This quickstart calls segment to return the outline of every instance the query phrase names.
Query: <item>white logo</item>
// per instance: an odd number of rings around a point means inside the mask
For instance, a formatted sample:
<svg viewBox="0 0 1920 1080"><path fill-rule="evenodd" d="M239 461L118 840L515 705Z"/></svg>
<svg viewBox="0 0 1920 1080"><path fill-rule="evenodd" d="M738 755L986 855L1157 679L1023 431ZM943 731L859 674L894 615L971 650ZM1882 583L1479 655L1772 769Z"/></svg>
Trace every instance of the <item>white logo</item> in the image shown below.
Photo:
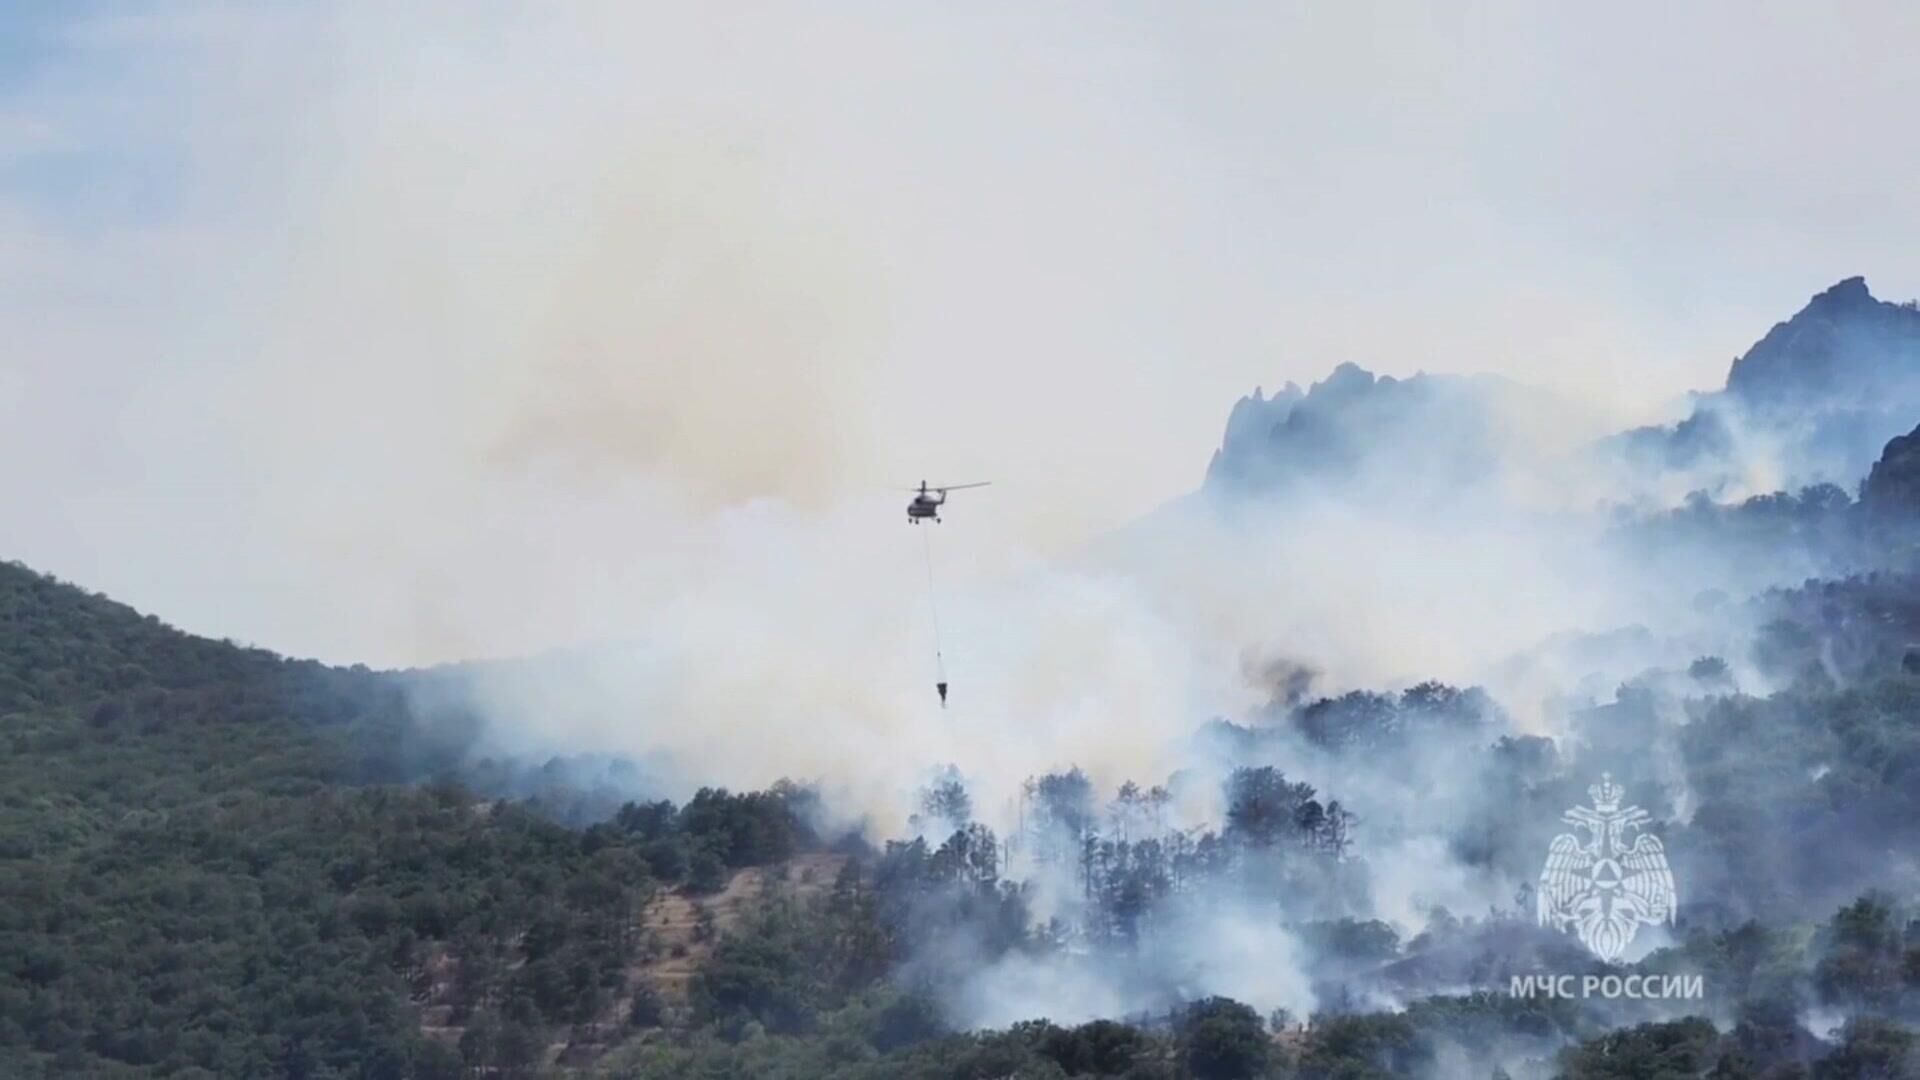
<svg viewBox="0 0 1920 1080"><path fill-rule="evenodd" d="M1603 961L1615 962L1634 938L1641 923L1673 922L1676 903L1674 881L1660 839L1643 831L1628 845L1628 830L1638 831L1651 815L1637 806L1619 807L1625 791L1604 773L1600 783L1588 788L1593 807L1576 807L1564 813L1562 821L1590 832L1591 840L1583 845L1574 833L1561 834L1552 841L1536 897L1539 924L1561 930L1572 928L1583 943Z"/></svg>

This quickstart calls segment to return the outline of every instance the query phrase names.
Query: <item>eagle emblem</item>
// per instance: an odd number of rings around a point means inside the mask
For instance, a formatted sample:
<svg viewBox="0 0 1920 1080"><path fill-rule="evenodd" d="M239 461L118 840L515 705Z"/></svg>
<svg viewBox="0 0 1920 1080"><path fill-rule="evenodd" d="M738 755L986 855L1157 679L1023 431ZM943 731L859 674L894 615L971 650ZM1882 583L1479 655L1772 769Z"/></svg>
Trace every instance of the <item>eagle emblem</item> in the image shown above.
<svg viewBox="0 0 1920 1080"><path fill-rule="evenodd" d="M1651 816L1638 806L1620 807L1625 791L1604 773L1599 783L1588 788L1592 807L1575 807L1564 814L1561 820L1589 834L1585 843L1575 833L1562 833L1553 839L1536 894L1538 921L1544 927L1574 931L1581 941L1603 961L1616 962L1644 923L1672 923L1676 905L1674 882L1661 840L1650 833L1639 831Z"/></svg>

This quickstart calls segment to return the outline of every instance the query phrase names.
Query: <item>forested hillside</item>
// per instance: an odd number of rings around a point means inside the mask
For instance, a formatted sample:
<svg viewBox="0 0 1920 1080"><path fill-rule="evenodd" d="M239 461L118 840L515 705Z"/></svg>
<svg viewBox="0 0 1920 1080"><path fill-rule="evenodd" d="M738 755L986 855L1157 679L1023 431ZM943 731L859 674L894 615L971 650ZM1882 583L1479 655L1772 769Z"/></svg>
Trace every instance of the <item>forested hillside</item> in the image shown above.
<svg viewBox="0 0 1920 1080"><path fill-rule="evenodd" d="M1242 716L1201 723L1155 774L1097 780L1070 760L1021 781L1011 807L976 806L970 780L951 764L904 780L919 805L908 821L855 820L800 778L736 793L681 774L678 806L649 787L658 776L614 757L531 760L500 751L460 669L396 672L342 669L200 638L14 563L0 566L0 1077L291 1077L306 1080L564 1076L749 1078L1254 1077L1920 1077L1920 617L1913 445L1920 432L1891 441L1855 497L1833 483L1721 503L1702 491L1676 508L1621 512L1605 537L1692 597L1696 637L1725 652L1701 654L1636 625L1556 641L1515 663L1557 663L1548 735L1484 689L1429 680L1318 695L1313 669L1280 656L1256 672L1272 699ZM1538 916L1541 859L1598 780L1633 802L1683 889L1637 953L1608 962ZM1335 385L1238 408L1228 448L1252 455L1326 430L1308 415L1367 397L1418 411L1447 406L1441 383L1379 383L1348 371ZM1516 995L1513 979L1548 974L1700 980L1703 996L1629 1001ZM1614 653L1641 657L1624 680L1594 685ZM1273 409L1308 418L1266 431Z"/></svg>
<svg viewBox="0 0 1920 1080"><path fill-rule="evenodd" d="M645 904L662 886L684 881L717 889L731 865L783 859L797 842L785 795L739 797L705 792L682 812L659 805L588 832L556 824L540 805L490 800L419 768L404 686L397 677L298 662L180 633L125 607L10 564L0 566L0 732L8 751L0 770L0 1076L432 1077L461 1075L463 1063L521 1067L545 1060L572 1025L600 1021L617 1001L635 1007L626 972ZM422 1032L426 1001L439 1006L439 1038Z"/></svg>
<svg viewBox="0 0 1920 1080"><path fill-rule="evenodd" d="M1863 633L1848 609L1906 593L1904 579L1872 578L1779 596L1770 664L1806 675L1774 699L1708 698L1676 749L1707 802L1673 841L1698 898L1674 945L1621 970L1706 973L1717 999L1647 1005L1512 998L1497 988L1510 973L1607 969L1534 926L1525 899L1484 913L1437 913L1413 940L1380 921L1309 913L1358 879L1351 810L1262 762L1289 730L1324 754L1387 766L1403 753L1472 762L1507 813L1461 823L1460 838L1492 865L1507 857L1514 807L1563 803L1567 763L1550 741L1499 736L1505 718L1480 694L1435 685L1279 707L1271 726L1203 732L1243 763L1227 778L1223 827L1195 836L1153 830L1169 791L1128 785L1109 801L1076 770L1035 779L1029 832L1003 839L975 820L959 777L928 787L919 826L945 842L867 842L817 833L811 793L794 785L744 796L704 790L684 806L635 800L586 828L558 822L573 811L465 787L455 740L425 754L403 676L331 669L184 635L119 605L12 565L0 567L0 677L7 756L0 794L0 1071L9 1077L430 1077L559 1075L761 1077L1326 1077L1480 1075L1520 1062L1572 1077L1912 1076L1920 1065L1907 1021L1920 1007L1920 936L1908 875L1884 853L1910 843L1920 762L1920 686L1893 647L1861 648L1856 688L1835 688L1817 661L1837 632ZM1142 958L1157 936L1211 894L1287 897L1290 930L1311 948L1320 1009L1310 1016L1265 1015L1225 997L1167 998L1164 1008L1072 1027L1039 1015L1005 1030L958 1033L939 1002L953 980L993 965L1084 955ZM1032 886L1003 873L1014 844L1049 844L1086 899L1074 925L1035 923ZM1650 685L1584 721L1620 733L1651 725L1660 691ZM1810 1029L1810 1009L1847 1023L1831 1035ZM1905 627L1876 617L1882 639L1902 639Z"/></svg>
<svg viewBox="0 0 1920 1080"><path fill-rule="evenodd" d="M0 0L0 1080L1920 1080L1920 138L1920 3L1808 4L1033 4Z"/></svg>

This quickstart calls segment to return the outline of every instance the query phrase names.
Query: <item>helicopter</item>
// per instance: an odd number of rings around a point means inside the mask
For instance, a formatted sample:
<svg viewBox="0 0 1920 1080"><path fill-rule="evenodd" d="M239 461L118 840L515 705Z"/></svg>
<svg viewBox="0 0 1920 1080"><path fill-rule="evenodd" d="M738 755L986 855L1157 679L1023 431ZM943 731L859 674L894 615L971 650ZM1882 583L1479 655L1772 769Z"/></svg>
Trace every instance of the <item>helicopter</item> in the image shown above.
<svg viewBox="0 0 1920 1080"><path fill-rule="evenodd" d="M918 524L921 519L930 519L936 523L940 523L939 508L945 501L949 491L987 486L992 482L981 482L930 488L923 479L907 509L908 520L910 524Z"/></svg>

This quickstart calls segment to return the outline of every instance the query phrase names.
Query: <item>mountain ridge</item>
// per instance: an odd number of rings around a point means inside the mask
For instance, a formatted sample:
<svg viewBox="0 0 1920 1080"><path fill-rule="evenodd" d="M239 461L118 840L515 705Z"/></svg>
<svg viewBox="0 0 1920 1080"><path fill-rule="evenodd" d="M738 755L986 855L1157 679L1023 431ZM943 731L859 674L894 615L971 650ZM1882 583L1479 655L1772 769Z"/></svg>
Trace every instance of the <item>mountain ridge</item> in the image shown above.
<svg viewBox="0 0 1920 1080"><path fill-rule="evenodd" d="M1920 421L1920 305L1877 300L1862 277L1853 275L1812 296L1797 313L1773 326L1730 364L1723 387L1695 394L1692 413L1674 424L1631 429L1600 439L1595 452L1650 474L1680 475L1689 487L1725 494L1753 494L1751 476L1773 476L1772 491L1832 482L1853 489L1892 439ZM1281 490L1308 481L1341 486L1366 473L1412 472L1401 492L1416 493L1436 480L1458 483L1482 480L1498 468L1497 426L1513 408L1529 409L1519 390L1527 384L1494 376L1417 374L1404 379L1375 374L1348 362L1303 391L1291 381L1270 398L1257 391L1233 404L1222 440L1209 464L1203 489L1244 492ZM1403 431L1417 431L1418 439L1399 439Z"/></svg>

